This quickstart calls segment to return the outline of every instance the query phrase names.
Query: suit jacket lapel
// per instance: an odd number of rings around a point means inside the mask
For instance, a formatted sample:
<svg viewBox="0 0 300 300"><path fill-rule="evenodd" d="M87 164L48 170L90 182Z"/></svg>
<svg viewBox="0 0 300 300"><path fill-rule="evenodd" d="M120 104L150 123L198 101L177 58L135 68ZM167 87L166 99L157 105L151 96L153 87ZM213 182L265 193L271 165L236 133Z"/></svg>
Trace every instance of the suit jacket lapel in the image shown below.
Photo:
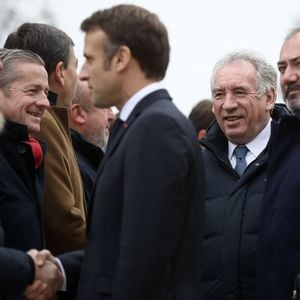
<svg viewBox="0 0 300 300"><path fill-rule="evenodd" d="M118 131L113 139L111 144L108 148L102 160L98 171L96 176L95 185L96 186L105 165L108 159L113 153L120 142L125 133L141 113L154 103L160 100L172 100L169 94L166 89L162 89L153 92L148 95L139 102L128 117L127 121L123 123L121 127ZM93 188L93 194L89 208L88 219L89 221L91 216L92 207L95 197L95 187Z"/></svg>
<svg viewBox="0 0 300 300"><path fill-rule="evenodd" d="M105 154L97 174L97 178L99 177L107 160L112 154L115 150L117 146L127 130L129 129L132 124L143 111L148 107L157 101L162 100L171 100L170 96L166 90L162 89L154 92L148 95L137 104L137 105L134 109L129 116L127 121L123 123L121 127L118 131L112 142L112 143Z"/></svg>

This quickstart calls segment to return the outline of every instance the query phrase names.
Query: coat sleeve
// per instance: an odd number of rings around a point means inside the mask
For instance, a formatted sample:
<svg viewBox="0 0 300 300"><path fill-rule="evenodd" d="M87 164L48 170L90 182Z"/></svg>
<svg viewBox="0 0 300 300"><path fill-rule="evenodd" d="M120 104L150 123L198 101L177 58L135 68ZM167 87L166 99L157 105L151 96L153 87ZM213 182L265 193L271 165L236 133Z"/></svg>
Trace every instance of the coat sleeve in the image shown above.
<svg viewBox="0 0 300 300"><path fill-rule="evenodd" d="M86 228L84 194L83 187L80 174L70 139L67 130L52 116L48 114L43 117L42 129L39 138L47 143L47 152L45 162L45 189L43 203L43 212L45 232L46 247L55 255L74 250L83 249L85 242L85 232Z"/></svg>
<svg viewBox="0 0 300 300"><path fill-rule="evenodd" d="M77 287L78 285L81 268L82 263L84 255L84 250L79 250L81 251L74 251L61 255L58 257L60 260L63 266L66 275L67 285L67 290L63 292L59 292L58 295L60 300L66 300L70 299L71 300L76 298Z"/></svg>
<svg viewBox="0 0 300 300"><path fill-rule="evenodd" d="M6 293L12 292L17 293L23 292L27 286L32 283L34 276L34 264L31 258L25 253L21 251L17 250L0 247L0 288L1 292Z"/></svg>

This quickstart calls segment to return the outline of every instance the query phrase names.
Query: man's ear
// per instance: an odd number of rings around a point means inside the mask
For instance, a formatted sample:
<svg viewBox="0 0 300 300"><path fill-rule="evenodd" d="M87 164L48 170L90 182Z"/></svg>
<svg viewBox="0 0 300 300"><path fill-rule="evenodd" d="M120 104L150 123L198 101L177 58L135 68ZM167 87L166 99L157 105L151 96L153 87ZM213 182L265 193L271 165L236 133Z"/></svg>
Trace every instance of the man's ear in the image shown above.
<svg viewBox="0 0 300 300"><path fill-rule="evenodd" d="M78 104L72 104L70 111L70 116L73 122L80 125L84 125L86 122L87 118L87 114L82 107Z"/></svg>
<svg viewBox="0 0 300 300"><path fill-rule="evenodd" d="M117 51L113 58L115 66L117 71L122 72L128 65L132 57L131 52L131 50L126 46L120 46Z"/></svg>
<svg viewBox="0 0 300 300"><path fill-rule="evenodd" d="M54 71L51 75L51 79L57 84L60 86L64 86L64 73L63 71L64 65L62 61L61 61L56 64Z"/></svg>
<svg viewBox="0 0 300 300"><path fill-rule="evenodd" d="M271 111L273 108L275 104L276 100L276 92L274 88L270 89L266 94L266 98L267 96L266 103L266 109L267 111Z"/></svg>

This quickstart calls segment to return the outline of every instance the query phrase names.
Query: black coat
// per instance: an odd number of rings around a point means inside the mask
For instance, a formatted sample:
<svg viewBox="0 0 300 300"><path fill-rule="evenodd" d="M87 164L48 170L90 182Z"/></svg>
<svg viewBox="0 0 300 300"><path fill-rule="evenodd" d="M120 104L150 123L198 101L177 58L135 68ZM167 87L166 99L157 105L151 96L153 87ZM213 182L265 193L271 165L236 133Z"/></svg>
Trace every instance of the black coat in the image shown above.
<svg viewBox="0 0 300 300"><path fill-rule="evenodd" d="M95 146L84 139L79 133L74 130L71 130L72 143L75 151L76 157L82 178L84 186L85 193L87 204L89 204L96 176L97 171L104 154L100 147Z"/></svg>
<svg viewBox="0 0 300 300"><path fill-rule="evenodd" d="M41 249L44 248L43 229L41 211L41 202L43 191L43 166L35 170L33 157L30 145L24 142L28 137L26 127L12 122L7 122L4 131L0 137L0 174L4 174L0 178L0 218L4 234L4 246L26 251L33 248Z"/></svg>
<svg viewBox="0 0 300 300"><path fill-rule="evenodd" d="M44 243L41 210L41 202L43 190L43 166L36 171L34 165L34 160L30 145L25 142L28 138L27 128L22 125L7 121L5 128L0 137L0 224L0 235L2 235L2 245L8 248L12 248L27 251L33 248L40 249L44 248ZM27 278L32 275L32 270L28 262L28 258L24 253L11 251L13 256L9 257L9 252L2 249L0 254L7 257L7 263L0 267L1 271L0 276L0 281L3 279L5 283L0 285L6 291L12 289L8 282L15 276L16 292L24 288L32 278ZM6 273L5 268L10 260L15 260L16 265L12 265L11 271L15 270L16 274ZM7 294L1 299L24 299L20 294ZM20 276L23 276L23 280L19 285ZM1 277L2 272L4 275Z"/></svg>
<svg viewBox="0 0 300 300"><path fill-rule="evenodd" d="M2 300L7 299L3 293L22 293L28 285L32 283L34 275L34 269L35 267L33 262L26 253L18 250L10 249L3 247L4 243L4 236L3 227L0 221L0 299Z"/></svg>
<svg viewBox="0 0 300 300"><path fill-rule="evenodd" d="M201 286L203 290L205 300L255 300L256 276L256 259L257 239L259 232L259 223L269 156L269 145L247 168L241 179L232 167L228 159L228 141L215 121L209 130L207 136L201 143L205 148L203 152L207 184L207 193L205 199L205 229L203 245L203 253ZM273 114L278 118L287 111L283 108L276 106ZM275 123L271 122L271 133L274 129Z"/></svg>
<svg viewBox="0 0 300 300"><path fill-rule="evenodd" d="M290 115L284 117L278 125L278 130L274 131L270 156L270 166L268 174L264 199L261 217L261 231L258 243L257 288L257 299L260 300L270 299L275 300L292 300L293 282L296 274L300 272L300 120L295 116Z"/></svg>
<svg viewBox="0 0 300 300"><path fill-rule="evenodd" d="M203 206L204 180L201 153L192 124L174 107L166 90L159 90L148 95L137 105L127 121L116 134L106 152L98 173L88 221L88 240L78 290L77 299L150 300L199 300L199 266L203 216Z"/></svg>
<svg viewBox="0 0 300 300"><path fill-rule="evenodd" d="M0 300L17 299L25 299L22 294L27 286L32 283L34 275L34 266L33 262L29 256L25 253L21 251L17 250L0 247Z"/></svg>

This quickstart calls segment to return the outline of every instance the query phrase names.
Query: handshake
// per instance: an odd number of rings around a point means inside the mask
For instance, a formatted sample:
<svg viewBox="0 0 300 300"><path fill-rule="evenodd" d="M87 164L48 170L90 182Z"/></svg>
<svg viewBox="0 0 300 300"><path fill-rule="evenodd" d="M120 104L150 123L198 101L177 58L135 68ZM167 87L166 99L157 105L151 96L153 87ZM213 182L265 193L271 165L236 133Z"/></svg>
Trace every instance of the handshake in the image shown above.
<svg viewBox="0 0 300 300"><path fill-rule="evenodd" d="M26 288L24 294L27 298L31 300L38 299L38 300L49 299L54 296L57 291L63 288L65 280L64 278L62 269L58 260L47 250L43 250L39 251L35 250L31 250L26 253L33 259L35 267L35 275L34 280L32 284Z"/></svg>

